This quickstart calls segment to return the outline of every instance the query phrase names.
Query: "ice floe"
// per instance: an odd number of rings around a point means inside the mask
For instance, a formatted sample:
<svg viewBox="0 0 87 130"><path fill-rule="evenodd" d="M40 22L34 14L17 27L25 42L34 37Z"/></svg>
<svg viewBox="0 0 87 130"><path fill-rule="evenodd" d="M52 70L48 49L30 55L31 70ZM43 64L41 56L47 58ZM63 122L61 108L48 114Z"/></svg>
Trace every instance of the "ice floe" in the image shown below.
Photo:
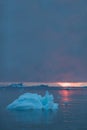
<svg viewBox="0 0 87 130"><path fill-rule="evenodd" d="M23 95L19 96L20 97L7 106L7 109L22 110L37 109L47 110L51 110L58 109L58 104L56 103L54 103L54 98L52 94L49 94L48 90L44 96L42 96L36 93L24 93Z"/></svg>

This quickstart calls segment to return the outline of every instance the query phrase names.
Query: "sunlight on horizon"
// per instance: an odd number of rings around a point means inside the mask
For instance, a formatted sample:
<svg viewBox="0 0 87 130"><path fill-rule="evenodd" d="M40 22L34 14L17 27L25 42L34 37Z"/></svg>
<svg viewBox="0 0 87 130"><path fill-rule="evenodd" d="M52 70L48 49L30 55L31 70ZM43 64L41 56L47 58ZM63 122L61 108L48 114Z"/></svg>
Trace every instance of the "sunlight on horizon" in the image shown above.
<svg viewBox="0 0 87 130"><path fill-rule="evenodd" d="M47 85L51 87L51 86L55 86L58 87L56 86L65 87L78 87L87 86L87 82L0 82L0 85L7 85L17 83L22 83L26 86L30 86L43 85Z"/></svg>
<svg viewBox="0 0 87 130"><path fill-rule="evenodd" d="M87 86L87 82L58 82L58 86L59 85L63 87L67 87L71 86L72 87L76 87Z"/></svg>

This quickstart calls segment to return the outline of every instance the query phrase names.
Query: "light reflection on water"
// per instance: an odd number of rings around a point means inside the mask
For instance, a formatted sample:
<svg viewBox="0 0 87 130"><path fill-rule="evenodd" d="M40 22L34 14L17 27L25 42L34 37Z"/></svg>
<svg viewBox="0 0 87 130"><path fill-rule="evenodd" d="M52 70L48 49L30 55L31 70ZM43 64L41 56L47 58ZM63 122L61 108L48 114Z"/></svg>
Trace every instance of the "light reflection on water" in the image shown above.
<svg viewBox="0 0 87 130"><path fill-rule="evenodd" d="M71 110L72 106L71 101L72 103L72 98L71 97L74 93L74 91L68 90L61 90L63 91L58 91L58 95L59 94L61 98L60 99L61 108L63 116L63 120L64 128L65 130L69 130L67 129L71 130L71 127L69 126L72 126L72 111Z"/></svg>
<svg viewBox="0 0 87 130"><path fill-rule="evenodd" d="M86 130L87 128L87 111L86 113L87 105L86 106L87 98L87 90L85 89L80 89L76 90L67 90L59 91L57 92L61 95L60 104L61 107L60 108L62 112L63 116L64 128L62 129L67 130Z"/></svg>
<svg viewBox="0 0 87 130"><path fill-rule="evenodd" d="M72 95L74 91L66 90L61 90L63 91L59 91L60 97L61 95L61 100L64 102L69 102L71 100L70 96Z"/></svg>

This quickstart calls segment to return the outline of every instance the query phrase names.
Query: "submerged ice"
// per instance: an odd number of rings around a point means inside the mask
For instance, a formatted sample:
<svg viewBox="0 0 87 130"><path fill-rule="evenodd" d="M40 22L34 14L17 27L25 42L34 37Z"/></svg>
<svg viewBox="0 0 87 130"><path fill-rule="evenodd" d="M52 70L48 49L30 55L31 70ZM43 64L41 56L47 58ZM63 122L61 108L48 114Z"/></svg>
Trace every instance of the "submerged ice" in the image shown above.
<svg viewBox="0 0 87 130"><path fill-rule="evenodd" d="M54 99L53 95L49 94L48 90L45 95L46 96L42 96L36 93L35 94L33 93L24 93L23 95L19 96L20 97L7 106L7 109L22 110L36 109L40 109L51 110L58 109L58 104L56 103L54 103Z"/></svg>

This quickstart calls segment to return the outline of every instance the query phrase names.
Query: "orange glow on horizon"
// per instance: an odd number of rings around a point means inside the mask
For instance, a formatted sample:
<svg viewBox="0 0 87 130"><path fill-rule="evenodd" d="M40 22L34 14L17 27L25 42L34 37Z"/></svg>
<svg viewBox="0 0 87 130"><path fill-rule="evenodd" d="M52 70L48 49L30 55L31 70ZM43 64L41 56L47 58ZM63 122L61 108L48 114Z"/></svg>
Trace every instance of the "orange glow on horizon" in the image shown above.
<svg viewBox="0 0 87 130"><path fill-rule="evenodd" d="M57 84L61 85L59 86L65 87L72 86L72 83L66 82L62 82Z"/></svg>
<svg viewBox="0 0 87 130"><path fill-rule="evenodd" d="M57 84L63 87L78 87L87 86L87 82L58 82Z"/></svg>
<svg viewBox="0 0 87 130"><path fill-rule="evenodd" d="M87 82L22 82L25 86L29 86L42 85L43 84L44 85L48 85L49 87L53 86L60 87L58 86L65 87L80 87L87 86ZM17 83L21 83L19 82L0 82L0 86L3 85L7 85Z"/></svg>

